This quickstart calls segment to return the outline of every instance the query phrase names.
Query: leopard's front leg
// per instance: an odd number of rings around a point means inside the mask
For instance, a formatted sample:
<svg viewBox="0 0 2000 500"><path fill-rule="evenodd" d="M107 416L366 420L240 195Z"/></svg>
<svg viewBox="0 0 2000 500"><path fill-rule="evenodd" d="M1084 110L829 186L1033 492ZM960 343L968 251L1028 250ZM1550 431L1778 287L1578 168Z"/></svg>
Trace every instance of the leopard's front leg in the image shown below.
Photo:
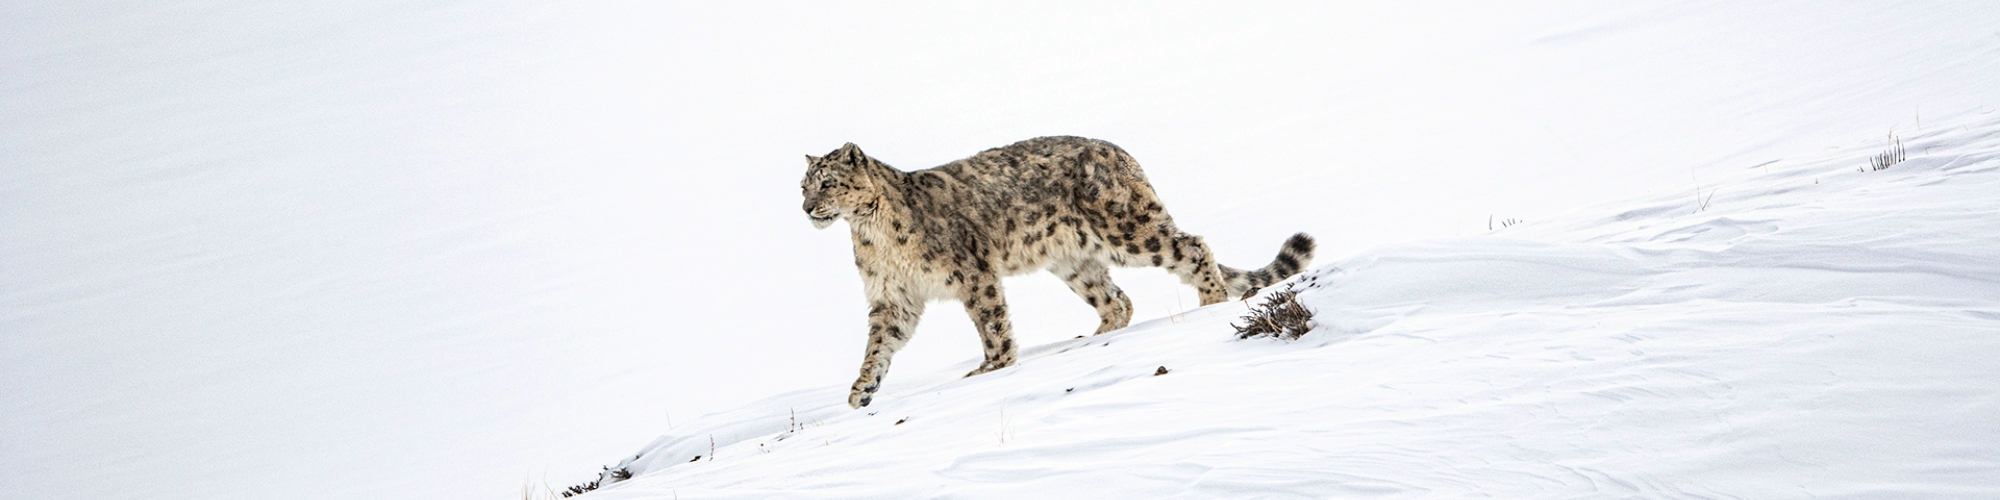
<svg viewBox="0 0 2000 500"><path fill-rule="evenodd" d="M859 376L851 388L849 404L852 408L864 407L870 404L890 366L894 353L903 347L914 332L924 307L922 302L915 302L880 299L873 301L869 314L869 342Z"/></svg>

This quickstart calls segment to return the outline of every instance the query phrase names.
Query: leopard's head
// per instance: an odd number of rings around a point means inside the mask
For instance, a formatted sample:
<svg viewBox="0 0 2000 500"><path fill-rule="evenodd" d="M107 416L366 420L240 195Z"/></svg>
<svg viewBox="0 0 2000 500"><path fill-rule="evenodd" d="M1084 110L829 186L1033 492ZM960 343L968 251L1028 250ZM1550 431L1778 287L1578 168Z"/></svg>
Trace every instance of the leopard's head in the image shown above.
<svg viewBox="0 0 2000 500"><path fill-rule="evenodd" d="M841 217L865 216L872 214L881 197L875 178L868 173L873 161L851 142L823 157L806 156L808 169L800 184L804 201L803 208L816 228L824 229Z"/></svg>

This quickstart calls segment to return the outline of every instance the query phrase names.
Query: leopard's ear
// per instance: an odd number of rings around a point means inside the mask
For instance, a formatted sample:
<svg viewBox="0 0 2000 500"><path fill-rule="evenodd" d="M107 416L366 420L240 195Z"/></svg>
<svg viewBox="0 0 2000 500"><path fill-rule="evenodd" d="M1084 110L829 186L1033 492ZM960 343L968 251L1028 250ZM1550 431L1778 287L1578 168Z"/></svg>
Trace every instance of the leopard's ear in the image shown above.
<svg viewBox="0 0 2000 500"><path fill-rule="evenodd" d="M848 142L843 145L836 153L842 159L848 163L853 164L859 164L864 160L865 154L855 144Z"/></svg>
<svg viewBox="0 0 2000 500"><path fill-rule="evenodd" d="M816 164L820 161L820 157L816 157L808 154L805 157L809 167Z"/></svg>

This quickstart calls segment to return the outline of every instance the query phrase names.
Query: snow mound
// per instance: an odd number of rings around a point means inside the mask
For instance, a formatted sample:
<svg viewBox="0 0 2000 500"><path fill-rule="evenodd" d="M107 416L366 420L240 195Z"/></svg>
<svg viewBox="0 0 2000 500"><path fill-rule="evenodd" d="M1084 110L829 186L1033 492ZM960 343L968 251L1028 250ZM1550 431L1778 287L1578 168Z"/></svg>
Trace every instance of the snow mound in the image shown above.
<svg viewBox="0 0 2000 500"><path fill-rule="evenodd" d="M1236 340L1229 325L1248 310L1244 302L1218 304L1111 333L1031 348L1016 368L958 379L975 361L931 374L895 373L873 406L856 411L844 407L847 379L777 396L677 426L621 464L636 476L589 494L591 498L930 497L1167 497L1494 496L1506 498L1624 495L1734 498L2000 496L2000 316L2000 122L1986 115L1904 136L1911 159L1883 171L1859 171L1881 147L1867 145L1759 166L1697 192L1674 192L1585 208L1480 235L1378 247L1311 271L1293 280L1317 327L1298 341Z"/></svg>

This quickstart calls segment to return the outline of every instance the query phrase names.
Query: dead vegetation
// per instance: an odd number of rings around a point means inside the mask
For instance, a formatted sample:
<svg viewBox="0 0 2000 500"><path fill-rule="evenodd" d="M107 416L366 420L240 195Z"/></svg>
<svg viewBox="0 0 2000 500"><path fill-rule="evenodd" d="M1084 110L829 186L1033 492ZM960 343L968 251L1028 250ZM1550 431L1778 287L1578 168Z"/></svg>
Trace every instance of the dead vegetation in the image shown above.
<svg viewBox="0 0 2000 500"><path fill-rule="evenodd" d="M561 493L562 497L567 498L598 489L603 478L579 485L571 486ZM621 481L632 478L632 473L627 469L622 467L615 470L611 469L607 466L600 475Z"/></svg>
<svg viewBox="0 0 2000 500"><path fill-rule="evenodd" d="M1886 169L1905 160L1905 150L1899 138L1892 132L1885 140L1885 151L1870 158L1870 165L1862 171L1878 171Z"/></svg>
<svg viewBox="0 0 2000 500"><path fill-rule="evenodd" d="M1285 289L1270 294L1261 305L1253 306L1249 314L1242 319L1247 323L1242 325L1231 324L1236 328L1239 339L1268 336L1288 340L1295 340L1312 329L1313 312L1297 301L1298 290L1292 285L1288 284Z"/></svg>

